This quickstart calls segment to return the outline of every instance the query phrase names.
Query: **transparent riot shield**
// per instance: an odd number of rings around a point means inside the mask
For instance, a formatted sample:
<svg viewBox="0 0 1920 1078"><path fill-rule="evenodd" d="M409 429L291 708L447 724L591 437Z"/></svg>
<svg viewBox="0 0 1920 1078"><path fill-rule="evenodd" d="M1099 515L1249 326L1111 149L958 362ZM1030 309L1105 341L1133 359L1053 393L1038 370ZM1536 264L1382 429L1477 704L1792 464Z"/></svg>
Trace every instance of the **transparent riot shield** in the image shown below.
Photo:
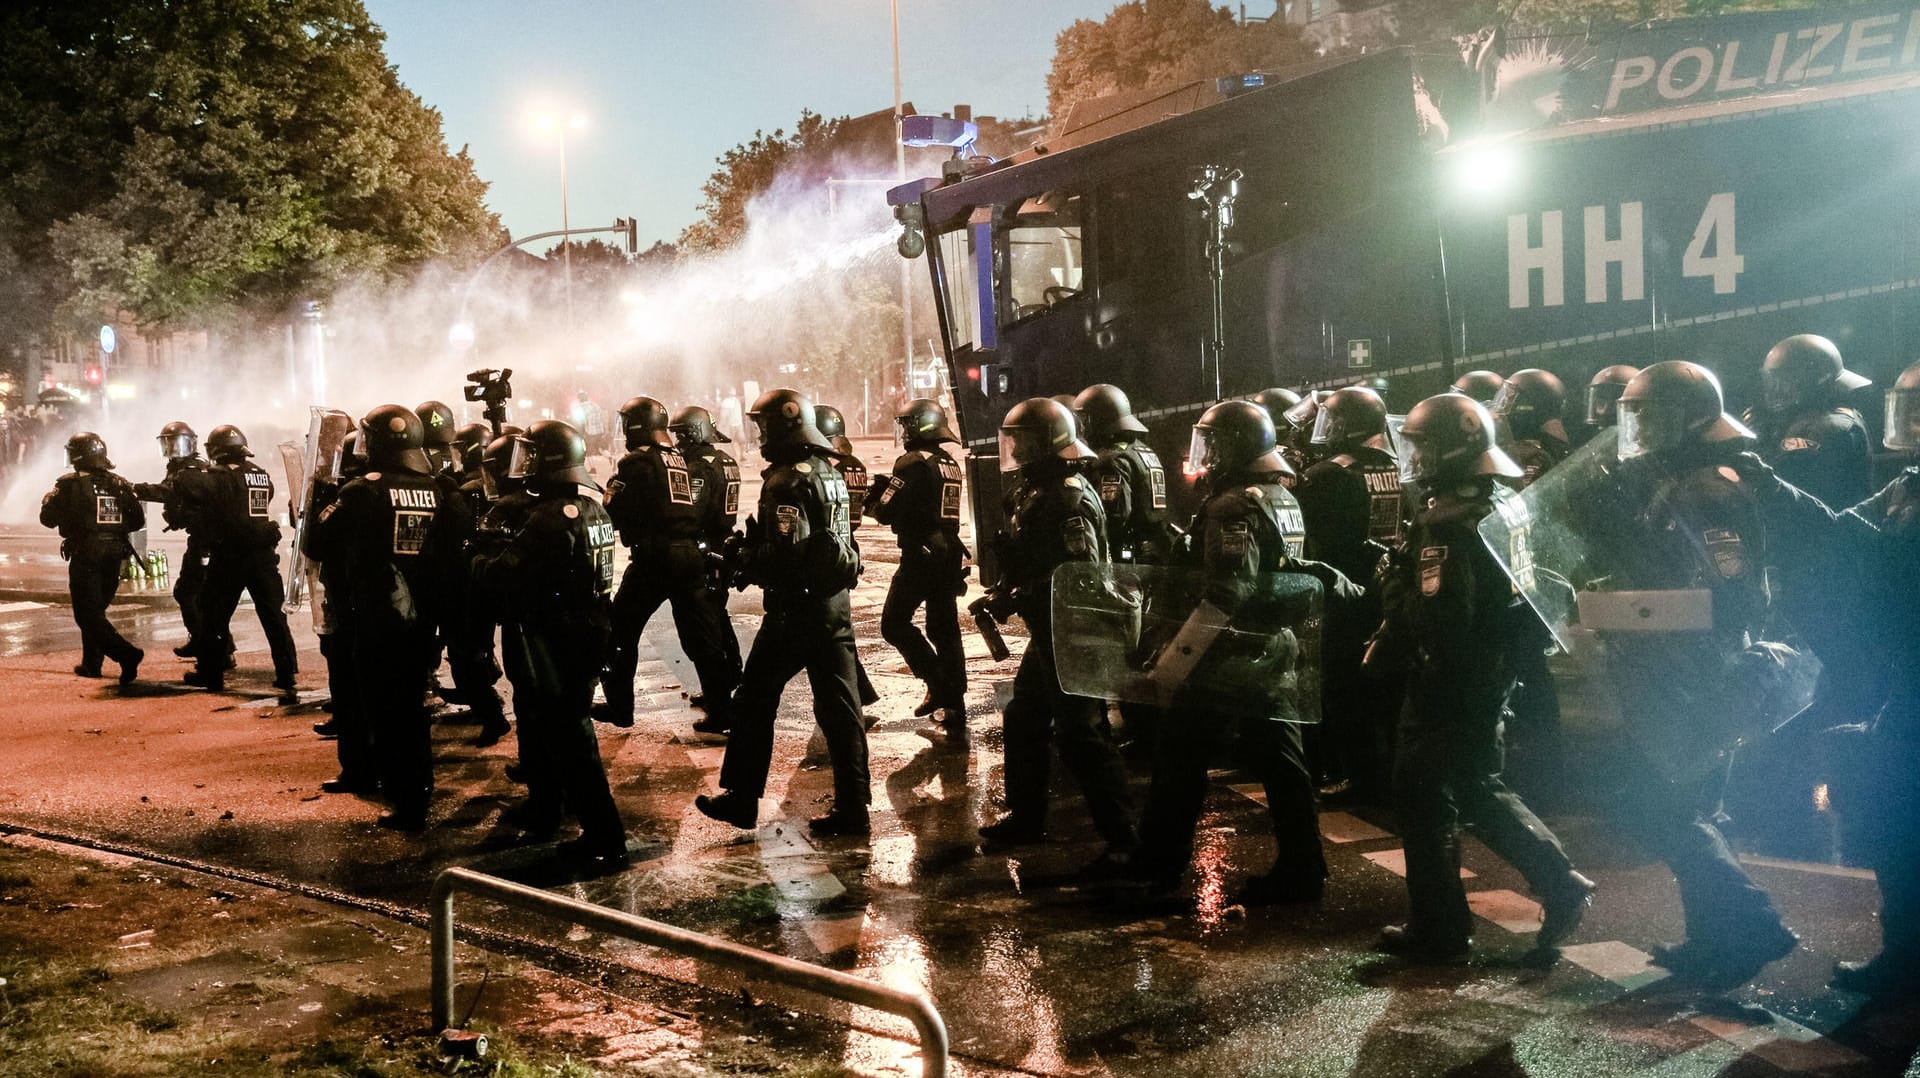
<svg viewBox="0 0 1920 1078"><path fill-rule="evenodd" d="M1058 676L1063 691L1081 696L1222 712L1244 717L1301 723L1319 722L1324 606L1320 581L1309 575L1293 573L1263 574L1229 591L1217 587L1200 571L1150 566L1067 563L1053 577L1053 638Z"/></svg>
<svg viewBox="0 0 1920 1078"><path fill-rule="evenodd" d="M1694 779L1722 766L1741 741L1778 728L1808 706L1820 664L1810 653L1752 638L1727 610L1716 610L1716 581L1698 554L1661 536L1668 523L1654 510L1657 484L1623 475L1616 453L1617 431L1609 429L1516 495L1504 497L1480 524L1481 537L1520 593L1579 664L1602 712L1609 712L1654 765L1676 780Z"/></svg>
<svg viewBox="0 0 1920 1078"><path fill-rule="evenodd" d="M312 608L316 629L325 630L325 605L317 568L303 556L317 485L337 481L341 450L346 438L356 428L352 417L343 411L316 406L310 409L310 427L303 444L296 452L293 443L282 443L281 449L290 491L296 492L293 551L287 562L285 589L285 610L296 610L307 595L313 596Z"/></svg>

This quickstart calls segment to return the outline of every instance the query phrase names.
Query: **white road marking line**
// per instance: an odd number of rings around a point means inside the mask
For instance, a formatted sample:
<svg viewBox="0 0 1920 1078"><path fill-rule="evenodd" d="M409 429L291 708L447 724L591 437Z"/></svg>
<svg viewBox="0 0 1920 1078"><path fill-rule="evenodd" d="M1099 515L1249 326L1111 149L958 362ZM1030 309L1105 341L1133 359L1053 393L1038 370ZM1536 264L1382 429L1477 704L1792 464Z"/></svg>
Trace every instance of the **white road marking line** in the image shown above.
<svg viewBox="0 0 1920 1078"><path fill-rule="evenodd" d="M1563 957L1591 973L1608 981L1627 991L1632 991L1666 978L1667 972L1652 965L1649 954L1620 941L1604 941L1593 943L1570 945L1561 949Z"/></svg>
<svg viewBox="0 0 1920 1078"><path fill-rule="evenodd" d="M1742 864L1853 879L1876 880L1875 873L1871 869L1776 858L1757 855L1741 854L1738 859Z"/></svg>
<svg viewBox="0 0 1920 1078"><path fill-rule="evenodd" d="M1229 789L1264 807L1268 805L1265 789L1257 783L1228 784Z"/></svg>
<svg viewBox="0 0 1920 1078"><path fill-rule="evenodd" d="M1859 1066L1866 1061L1858 1052L1825 1038L1818 1032L1764 1008L1752 1008L1759 1015L1764 1015L1767 1020L1745 1023L1714 1015L1697 1014L1687 1017L1690 1023L1716 1036L1739 1051L1744 1056L1771 1062L1790 1073L1825 1073ZM1680 1060L1693 1053L1683 1053Z"/></svg>
<svg viewBox="0 0 1920 1078"><path fill-rule="evenodd" d="M20 601L0 604L0 614L18 613L49 608L47 604L29 601Z"/></svg>
<svg viewBox="0 0 1920 1078"><path fill-rule="evenodd" d="M1542 911L1538 903L1527 897L1511 890L1473 891L1466 896L1470 909L1480 917L1516 934L1536 933L1541 926Z"/></svg>
<svg viewBox="0 0 1920 1078"><path fill-rule="evenodd" d="M1374 840L1392 837L1390 833L1371 824L1351 814L1343 812L1322 812L1319 816L1321 834L1329 841L1339 843Z"/></svg>
<svg viewBox="0 0 1920 1078"><path fill-rule="evenodd" d="M1402 878L1406 876L1405 850L1399 848L1369 852L1361 856L1380 867ZM1459 874L1462 879L1477 878L1472 870L1462 867Z"/></svg>

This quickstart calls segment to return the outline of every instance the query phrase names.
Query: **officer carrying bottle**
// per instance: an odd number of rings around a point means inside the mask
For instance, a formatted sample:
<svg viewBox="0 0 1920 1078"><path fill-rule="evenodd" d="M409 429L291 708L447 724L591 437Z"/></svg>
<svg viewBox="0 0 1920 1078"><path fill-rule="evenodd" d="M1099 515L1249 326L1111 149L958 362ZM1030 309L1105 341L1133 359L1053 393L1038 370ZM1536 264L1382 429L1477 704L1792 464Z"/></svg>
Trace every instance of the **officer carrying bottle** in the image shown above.
<svg viewBox="0 0 1920 1078"><path fill-rule="evenodd" d="M201 605L206 579L207 540L204 502L207 495L204 477L210 466L198 453L198 438L191 426L178 420L164 425L157 438L166 466L165 478L157 484L135 484L136 492L142 501L160 503L167 530L183 529L187 535L186 551L176 576L173 591L189 639L174 648L175 655L185 658L195 657L204 633Z"/></svg>
<svg viewBox="0 0 1920 1078"><path fill-rule="evenodd" d="M867 738L859 707L850 592L860 573L860 559L852 538L849 497L829 441L817 429L812 402L795 390L777 388L762 395L747 413L759 430L761 454L767 461L757 512L730 547L737 586L759 585L766 611L750 651L734 701L733 724L719 778L722 794L696 797L696 808L707 816L742 829L754 829L772 758L775 714L784 685L804 669L812 689L814 716L825 738L833 773L833 810L808 822L813 835L866 837L870 829Z"/></svg>
<svg viewBox="0 0 1920 1078"><path fill-rule="evenodd" d="M1501 715L1514 681L1511 652L1531 611L1519 605L1507 578L1481 540L1476 527L1505 492L1498 481L1519 477L1520 468L1497 446L1489 411L1464 393L1450 392L1423 400L1409 413L1401 431L1405 470L1426 494L1401 553L1382 574L1381 587L1385 619L1374 646L1377 661L1405 669L1408 700L1398 731L1393 786L1403 832L1410 919L1383 929L1379 949L1419 962L1455 962L1468 955L1474 921L1460 879L1460 825L1463 819L1492 851L1520 871L1544 909L1535 955L1550 959L1578 926L1591 900L1593 882L1574 870L1556 836L1502 780Z"/></svg>
<svg viewBox="0 0 1920 1078"><path fill-rule="evenodd" d="M103 659L113 659L120 667L119 683L128 685L136 679L144 652L120 635L105 614L118 587L122 563L134 553L129 535L145 527L144 510L132 484L114 472L103 440L95 433L83 432L73 435L66 444L66 456L72 471L59 477L51 491L43 497L39 515L41 525L57 529L62 540L61 551L68 564L68 581L74 620L82 635L82 658L73 673L90 679L102 676Z"/></svg>
<svg viewBox="0 0 1920 1078"><path fill-rule="evenodd" d="M1013 696L1003 713L1006 814L979 830L990 847L1042 842L1047 835L1049 758L1054 748L1077 781L1106 847L1096 865L1118 867L1130 858L1136 846L1124 763L1107 727L1101 701L1064 693L1057 674L1053 643L1052 581L1055 569L1067 562L1109 563L1105 519L1098 493L1084 472L1096 455L1078 436L1071 410L1057 401L1038 396L1015 405L1002 420L999 439L1001 472L1009 478L1011 510L1004 539L996 543L1002 577L989 594L991 612L1000 621L1017 612L1031 635L1014 680Z"/></svg>
<svg viewBox="0 0 1920 1078"><path fill-rule="evenodd" d="M202 608L206 645L198 650L196 669L183 677L184 683L221 692L232 649L231 625L242 591L250 597L267 640L274 669L273 686L285 693L294 692L298 655L284 614L285 587L279 568L280 529L272 476L249 459L253 456L244 433L230 424L211 430L206 445L213 464L207 475L209 494L206 510L209 558Z"/></svg>
<svg viewBox="0 0 1920 1078"><path fill-rule="evenodd" d="M904 450L888 474L877 479L866 501L867 513L894 531L902 558L890 585L881 616L882 637L900 653L913 673L925 686L925 697L915 709L915 715L941 714L941 721L950 735L965 737L966 660L959 628L957 598L965 589L965 549L959 537L963 471L944 446L959 443L944 409L936 400L920 398L909 401L897 416ZM923 636L913 619L919 607L926 607L926 632Z"/></svg>
<svg viewBox="0 0 1920 1078"><path fill-rule="evenodd" d="M523 481L530 500L523 523L509 536L492 531L500 548L475 558L473 577L483 605L516 630L505 645L520 652L515 665L525 671L514 698L528 799L518 818L523 830L539 841L550 837L567 811L576 818L582 833L562 851L592 871L618 870L628 862L624 827L611 794L589 710L611 628L615 526L597 498L585 465L587 441L571 424L542 419L513 441L519 458L511 471Z"/></svg>
<svg viewBox="0 0 1920 1078"><path fill-rule="evenodd" d="M725 665L730 674L723 684L737 685L742 664L738 638L727 609L728 584L722 566L721 552L738 521L741 478L737 461L716 443L731 443L731 439L717 428L708 409L692 404L676 411L668 423L677 447L687 461L694 484L696 508L702 521L702 551L709 567L705 577L705 597L711 606ZM691 706L705 710L708 696L704 689L689 698ZM726 708L729 702L721 700L719 707Z"/></svg>

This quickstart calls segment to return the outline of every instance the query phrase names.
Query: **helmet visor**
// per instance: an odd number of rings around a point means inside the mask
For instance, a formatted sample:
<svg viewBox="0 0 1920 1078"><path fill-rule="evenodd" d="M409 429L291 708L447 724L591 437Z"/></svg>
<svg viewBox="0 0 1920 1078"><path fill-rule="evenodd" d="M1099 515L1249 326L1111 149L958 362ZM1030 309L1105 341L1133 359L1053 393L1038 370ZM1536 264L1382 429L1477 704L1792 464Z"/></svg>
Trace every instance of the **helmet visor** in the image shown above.
<svg viewBox="0 0 1920 1078"><path fill-rule="evenodd" d="M1496 416L1507 416L1512 414L1519 402L1520 390L1513 380L1503 383L1488 405L1489 411Z"/></svg>
<svg viewBox="0 0 1920 1078"><path fill-rule="evenodd" d="M184 459L193 456L196 448L194 436L189 434L164 435L158 438L163 456L167 460Z"/></svg>
<svg viewBox="0 0 1920 1078"><path fill-rule="evenodd" d="M1310 444L1324 446L1333 444L1344 436L1343 424L1339 423L1330 409L1319 409L1314 417L1310 439Z"/></svg>
<svg viewBox="0 0 1920 1078"><path fill-rule="evenodd" d="M1619 432L1618 459L1624 461L1677 448L1687 440L1687 419L1684 408L1678 404L1653 401L1621 401L1617 410Z"/></svg>
<svg viewBox="0 0 1920 1078"><path fill-rule="evenodd" d="M1892 389L1886 393L1886 415L1884 443L1888 449L1903 451L1920 450L1920 390L1908 389Z"/></svg>
<svg viewBox="0 0 1920 1078"><path fill-rule="evenodd" d="M1189 473L1196 475L1209 471L1214 465L1212 441L1207 428L1195 424L1192 430L1187 456Z"/></svg>
<svg viewBox="0 0 1920 1078"><path fill-rule="evenodd" d="M512 443L512 450L506 470L507 478L523 480L528 479L536 462L538 453L532 442L528 438L516 436Z"/></svg>
<svg viewBox="0 0 1920 1078"><path fill-rule="evenodd" d="M1284 422L1292 430L1307 430L1317 425L1316 417L1320 410L1321 391L1311 391L1298 403L1289 408L1279 416L1273 417L1277 428Z"/></svg>
<svg viewBox="0 0 1920 1078"><path fill-rule="evenodd" d="M1613 426L1617 421L1617 405L1626 387L1623 383L1609 382L1587 386L1585 422L1588 426L1601 428Z"/></svg>
<svg viewBox="0 0 1920 1078"><path fill-rule="evenodd" d="M1041 432L1015 428L1002 428L999 433L999 446L1000 468L1003 474L1016 472L1029 463L1054 455L1054 450L1048 437Z"/></svg>
<svg viewBox="0 0 1920 1078"><path fill-rule="evenodd" d="M1402 433L1398 439L1398 463L1400 477L1403 485L1413 485L1419 480L1424 463L1420 439Z"/></svg>
<svg viewBox="0 0 1920 1078"><path fill-rule="evenodd" d="M1800 408L1811 396L1811 387L1806 384L1803 378L1788 370L1762 370L1762 398L1764 410L1776 416L1786 416Z"/></svg>

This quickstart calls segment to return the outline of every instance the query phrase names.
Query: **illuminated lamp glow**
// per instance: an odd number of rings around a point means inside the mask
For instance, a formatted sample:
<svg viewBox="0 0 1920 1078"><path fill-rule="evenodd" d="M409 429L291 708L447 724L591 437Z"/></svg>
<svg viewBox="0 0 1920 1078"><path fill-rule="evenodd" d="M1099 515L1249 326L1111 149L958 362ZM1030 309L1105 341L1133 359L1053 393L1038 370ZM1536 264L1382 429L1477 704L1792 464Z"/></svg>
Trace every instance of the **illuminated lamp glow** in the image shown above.
<svg viewBox="0 0 1920 1078"><path fill-rule="evenodd" d="M1521 157L1511 145L1500 143L1488 143L1463 150L1456 155L1452 170L1454 181L1459 189L1470 194L1482 196L1497 194L1510 189L1518 179L1521 169Z"/></svg>
<svg viewBox="0 0 1920 1078"><path fill-rule="evenodd" d="M130 383L108 383L105 388L105 394L109 400L131 400L137 396L137 387Z"/></svg>

